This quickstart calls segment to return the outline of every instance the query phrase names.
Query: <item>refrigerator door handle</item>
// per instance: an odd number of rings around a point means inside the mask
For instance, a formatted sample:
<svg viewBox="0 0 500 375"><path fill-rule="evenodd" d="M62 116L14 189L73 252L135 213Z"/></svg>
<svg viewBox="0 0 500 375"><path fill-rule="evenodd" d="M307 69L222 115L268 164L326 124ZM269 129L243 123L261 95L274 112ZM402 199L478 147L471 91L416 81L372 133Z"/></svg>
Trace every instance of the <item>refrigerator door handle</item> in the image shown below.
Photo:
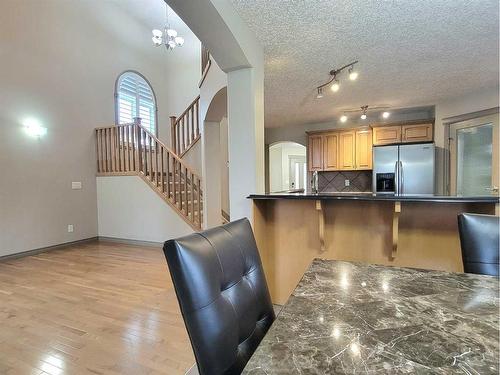
<svg viewBox="0 0 500 375"><path fill-rule="evenodd" d="M400 172L400 193L403 194L404 194L404 180L403 165L402 161L399 161L400 168L399 166Z"/></svg>
<svg viewBox="0 0 500 375"><path fill-rule="evenodd" d="M394 186L395 184L394 189L395 195L398 195L399 193L399 174L398 161L395 162L394 171L394 175L395 177Z"/></svg>

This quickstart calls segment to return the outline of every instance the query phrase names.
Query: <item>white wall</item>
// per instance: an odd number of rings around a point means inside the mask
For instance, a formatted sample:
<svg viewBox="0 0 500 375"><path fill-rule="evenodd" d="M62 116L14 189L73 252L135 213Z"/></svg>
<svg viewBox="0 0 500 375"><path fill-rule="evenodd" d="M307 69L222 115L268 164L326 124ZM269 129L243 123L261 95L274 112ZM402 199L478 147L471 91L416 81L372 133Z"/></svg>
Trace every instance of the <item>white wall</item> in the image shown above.
<svg viewBox="0 0 500 375"><path fill-rule="evenodd" d="M227 117L224 117L220 123L220 156L221 184L221 207L226 213L230 214L229 179L229 164L228 141L228 122Z"/></svg>
<svg viewBox="0 0 500 375"><path fill-rule="evenodd" d="M192 228L138 176L115 176L111 177L97 177L98 236L135 240L160 242L186 235L193 232Z"/></svg>
<svg viewBox="0 0 500 375"><path fill-rule="evenodd" d="M132 69L143 73L152 84L158 99L160 123L169 129L170 109L166 104L171 96L170 91L187 90L190 84L169 85L167 72L181 76L189 71L169 66L165 58L168 52L152 47L150 38L152 26L139 21L134 17L135 11L119 0L100 1L54 0L0 1L0 170L2 174L0 181L0 256L96 236L98 232L95 155L93 128L114 124L114 86L117 76L125 70ZM48 128L48 134L39 140L28 138L21 129L22 119L29 116L37 117ZM83 190L71 190L71 181L83 181ZM195 98L197 84L191 94L181 94L180 99ZM74 233L67 233L67 224L74 224ZM171 53L173 63L178 50Z"/></svg>

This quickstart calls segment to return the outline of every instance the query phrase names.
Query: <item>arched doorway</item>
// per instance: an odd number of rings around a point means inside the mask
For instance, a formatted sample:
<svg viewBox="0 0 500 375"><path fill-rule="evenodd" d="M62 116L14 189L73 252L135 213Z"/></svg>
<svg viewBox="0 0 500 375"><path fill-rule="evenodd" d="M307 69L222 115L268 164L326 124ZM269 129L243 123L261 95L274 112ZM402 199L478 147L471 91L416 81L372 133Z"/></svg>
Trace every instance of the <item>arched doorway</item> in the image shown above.
<svg viewBox="0 0 500 375"><path fill-rule="evenodd" d="M213 97L208 107L203 124L202 145L203 172L205 189L204 191L205 197L206 211L206 223L207 227L219 225L230 220L229 169L228 132L227 105L227 88L223 87Z"/></svg>
<svg viewBox="0 0 500 375"><path fill-rule="evenodd" d="M306 189L307 185L306 149L306 147L298 143L287 141L273 143L269 147L269 158L268 162L269 184L269 192L277 192L301 189Z"/></svg>

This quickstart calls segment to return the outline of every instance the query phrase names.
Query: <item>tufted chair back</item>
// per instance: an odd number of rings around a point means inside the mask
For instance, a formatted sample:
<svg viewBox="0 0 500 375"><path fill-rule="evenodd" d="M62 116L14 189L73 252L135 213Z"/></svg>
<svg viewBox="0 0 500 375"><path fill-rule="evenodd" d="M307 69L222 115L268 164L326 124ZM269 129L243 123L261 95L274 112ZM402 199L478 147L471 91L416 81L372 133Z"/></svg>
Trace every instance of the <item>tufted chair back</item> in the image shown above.
<svg viewBox="0 0 500 375"><path fill-rule="evenodd" d="M275 318L261 262L251 227L247 219L242 219L222 226L174 240L167 241L163 247L179 303L195 355L200 375L240 374Z"/></svg>
<svg viewBox="0 0 500 375"><path fill-rule="evenodd" d="M478 214L471 214L465 213L458 215L459 232L460 238L463 262L464 268L464 272L487 275L499 276L499 244L500 236L499 231L500 219L498 216Z"/></svg>

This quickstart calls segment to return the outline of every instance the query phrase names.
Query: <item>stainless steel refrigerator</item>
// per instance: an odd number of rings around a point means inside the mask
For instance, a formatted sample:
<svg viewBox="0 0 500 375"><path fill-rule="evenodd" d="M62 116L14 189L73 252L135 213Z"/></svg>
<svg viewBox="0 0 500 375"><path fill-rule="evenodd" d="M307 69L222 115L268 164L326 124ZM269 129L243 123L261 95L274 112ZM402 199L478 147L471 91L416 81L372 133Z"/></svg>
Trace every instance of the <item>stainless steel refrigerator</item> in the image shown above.
<svg viewBox="0 0 500 375"><path fill-rule="evenodd" d="M411 195L434 194L435 149L434 144L417 144L386 146L377 146L373 148L373 192L379 194Z"/></svg>

